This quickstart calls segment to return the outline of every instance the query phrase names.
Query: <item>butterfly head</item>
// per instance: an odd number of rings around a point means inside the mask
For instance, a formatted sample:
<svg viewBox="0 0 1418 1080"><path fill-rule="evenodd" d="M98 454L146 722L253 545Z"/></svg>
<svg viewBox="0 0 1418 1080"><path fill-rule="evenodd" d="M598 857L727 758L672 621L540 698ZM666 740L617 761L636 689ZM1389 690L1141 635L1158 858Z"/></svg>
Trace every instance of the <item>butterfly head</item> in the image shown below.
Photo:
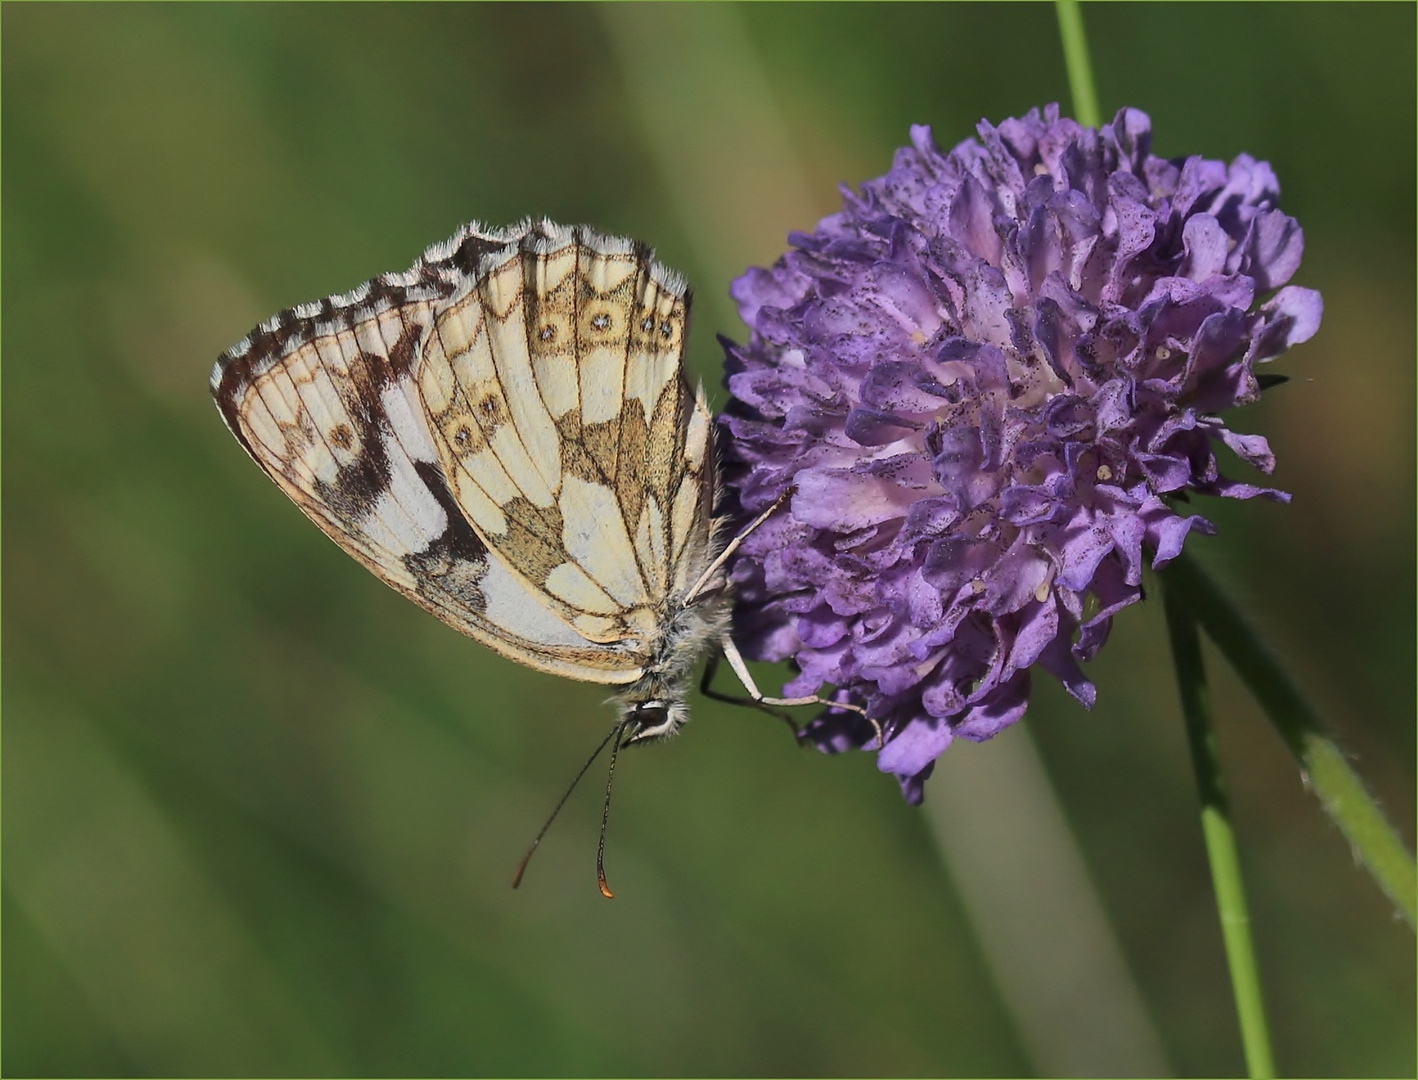
<svg viewBox="0 0 1418 1080"><path fill-rule="evenodd" d="M675 734L688 718L688 708L684 700L668 697L659 697L650 700L624 703L622 716L625 733L621 745L629 745L657 741Z"/></svg>

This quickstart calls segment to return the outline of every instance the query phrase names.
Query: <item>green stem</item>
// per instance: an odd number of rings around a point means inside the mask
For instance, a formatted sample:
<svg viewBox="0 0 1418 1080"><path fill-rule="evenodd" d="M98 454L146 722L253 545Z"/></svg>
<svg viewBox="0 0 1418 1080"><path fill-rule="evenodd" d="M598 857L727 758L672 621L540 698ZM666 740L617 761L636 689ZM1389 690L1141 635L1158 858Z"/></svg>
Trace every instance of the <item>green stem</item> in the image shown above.
<svg viewBox="0 0 1418 1080"><path fill-rule="evenodd" d="M1197 620L1254 695L1300 766L1303 778L1349 842L1357 859L1366 867L1411 927L1418 907L1418 868L1403 842L1308 702L1220 589L1185 553L1174 560L1161 575L1170 589L1185 597Z"/></svg>
<svg viewBox="0 0 1418 1080"><path fill-rule="evenodd" d="M1070 88L1074 118L1085 127L1096 128L1100 123L1099 110L1079 0L1056 0L1056 8Z"/></svg>
<svg viewBox="0 0 1418 1080"><path fill-rule="evenodd" d="M1253 1078L1273 1078L1274 1068L1237 847L1221 773L1196 620L1182 594L1170 577L1164 586L1164 605L1191 753L1202 809L1202 824L1249 1075Z"/></svg>

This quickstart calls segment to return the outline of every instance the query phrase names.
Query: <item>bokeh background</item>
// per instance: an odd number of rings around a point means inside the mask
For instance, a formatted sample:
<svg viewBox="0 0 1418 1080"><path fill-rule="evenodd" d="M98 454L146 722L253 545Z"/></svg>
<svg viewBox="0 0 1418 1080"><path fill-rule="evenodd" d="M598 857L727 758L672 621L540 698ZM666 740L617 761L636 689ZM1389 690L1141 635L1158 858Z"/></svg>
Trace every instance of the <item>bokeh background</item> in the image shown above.
<svg viewBox="0 0 1418 1080"><path fill-rule="evenodd" d="M274 311L403 267L465 220L547 215L648 239L698 290L690 363L721 398L716 332L741 337L727 282L837 205L837 187L883 173L911 123L929 122L945 147L992 121L1068 96L1051 5L212 5L6 4L3 9L4 715L3 1071L8 1075L1016 1075L1049 1070L1027 1042L931 827L866 756L803 753L759 714L696 700L694 724L673 744L623 758L607 859L618 899L601 899L593 875L600 782L578 791L516 894L508 878L527 841L610 720L600 689L552 679L492 656L385 588L323 538L251 464L221 425L205 388L215 354ZM1270 437L1294 504L1207 505L1222 534L1197 545L1332 724L1412 847L1414 808L1414 7L1348 4L1085 6L1102 104L1146 109L1160 154L1270 159L1308 239L1298 282L1324 291L1324 329L1274 368L1293 376L1235 425ZM1160 612L1152 602L1125 612L1092 672L1100 704L1087 714L1042 679L1027 723L1164 1058L1177 1075L1228 1075L1243 1069ZM1280 1070L1303 1075L1414 1075L1414 940L1310 798L1279 742L1217 655L1209 656ZM1007 787L980 801L981 822L1033 802ZM970 766L964 746L933 785Z"/></svg>

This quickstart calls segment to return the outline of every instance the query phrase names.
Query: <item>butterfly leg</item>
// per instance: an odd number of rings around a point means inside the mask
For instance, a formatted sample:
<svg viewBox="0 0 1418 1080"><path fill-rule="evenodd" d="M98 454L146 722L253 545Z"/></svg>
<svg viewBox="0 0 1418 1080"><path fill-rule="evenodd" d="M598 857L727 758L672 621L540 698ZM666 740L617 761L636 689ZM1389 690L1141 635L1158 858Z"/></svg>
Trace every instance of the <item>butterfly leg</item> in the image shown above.
<svg viewBox="0 0 1418 1080"><path fill-rule="evenodd" d="M777 500L757 516L732 539L704 571L687 592L684 601L686 605L692 603L706 588L743 542L790 498L793 492L791 488L779 496Z"/></svg>
<svg viewBox="0 0 1418 1080"><path fill-rule="evenodd" d="M756 708L786 723L792 730L795 740L802 744L802 728L791 716L772 707L762 700L731 695L715 690L711 685L718 668L720 656L717 651L709 655L699 689L702 695L715 700L744 707Z"/></svg>
<svg viewBox="0 0 1418 1080"><path fill-rule="evenodd" d="M719 643L722 653L750 697L747 703L786 719L785 715L775 711L775 707L787 707L816 704L855 712L864 717L872 726L877 736L879 749L885 745L884 733L879 723L860 706L851 703L834 701L815 695L792 698L780 698L764 696L758 688L742 656L730 636L725 634Z"/></svg>

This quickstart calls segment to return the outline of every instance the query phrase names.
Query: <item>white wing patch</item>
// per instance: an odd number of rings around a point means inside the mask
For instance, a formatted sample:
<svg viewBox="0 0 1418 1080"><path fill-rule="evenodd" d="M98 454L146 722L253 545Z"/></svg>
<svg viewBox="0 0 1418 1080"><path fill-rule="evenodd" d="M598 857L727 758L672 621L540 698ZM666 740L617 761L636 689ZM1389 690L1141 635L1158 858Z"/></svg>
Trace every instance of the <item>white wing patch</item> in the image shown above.
<svg viewBox="0 0 1418 1080"><path fill-rule="evenodd" d="M564 523L563 540L567 553L615 600L624 608L643 606L652 599L639 573L635 554L615 492L600 484L587 482L575 476L568 476L563 484L559 504Z"/></svg>
<svg viewBox="0 0 1418 1080"><path fill-rule="evenodd" d="M487 562L487 571L478 583L486 601L485 615L494 624L521 637L544 644L572 649L592 648L594 643L560 618L544 605L534 600L521 580L509 572L499 560L493 559Z"/></svg>
<svg viewBox="0 0 1418 1080"><path fill-rule="evenodd" d="M581 422L586 425L610 422L618 419L624 402L625 354L605 347L595 347L581 359L580 373Z"/></svg>
<svg viewBox="0 0 1418 1080"><path fill-rule="evenodd" d="M645 501L635 535L635 551L642 575L652 589L663 594L669 591L666 544L668 536L667 525L657 499L651 495Z"/></svg>
<svg viewBox="0 0 1418 1080"><path fill-rule="evenodd" d="M612 615L620 611L622 606L607 593L575 563L561 563L549 573L546 580L546 588L552 595L584 613L593 614Z"/></svg>

